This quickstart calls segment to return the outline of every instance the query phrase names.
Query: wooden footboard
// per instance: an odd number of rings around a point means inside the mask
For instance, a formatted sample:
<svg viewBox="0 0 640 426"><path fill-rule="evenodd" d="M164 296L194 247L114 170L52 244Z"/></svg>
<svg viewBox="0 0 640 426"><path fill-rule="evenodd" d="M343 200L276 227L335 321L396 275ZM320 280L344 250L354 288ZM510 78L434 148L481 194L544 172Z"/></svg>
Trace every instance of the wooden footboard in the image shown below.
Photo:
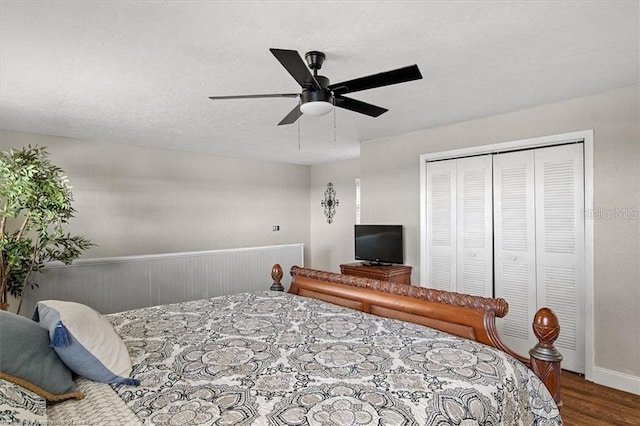
<svg viewBox="0 0 640 426"><path fill-rule="evenodd" d="M562 357L553 344L559 333L559 326L557 316L549 308L542 308L536 314L533 320L533 330L539 342L529 353L530 357L520 356L507 347L499 338L495 321L495 317L504 317L508 311L508 303L503 299L487 298L394 283L303 268L295 266L291 268L292 280L289 293L321 300L376 315L420 324L489 345L505 352L529 366L544 383L560 408L560 366ZM279 265L274 265L272 272L275 288L279 287L282 276L282 270Z"/></svg>

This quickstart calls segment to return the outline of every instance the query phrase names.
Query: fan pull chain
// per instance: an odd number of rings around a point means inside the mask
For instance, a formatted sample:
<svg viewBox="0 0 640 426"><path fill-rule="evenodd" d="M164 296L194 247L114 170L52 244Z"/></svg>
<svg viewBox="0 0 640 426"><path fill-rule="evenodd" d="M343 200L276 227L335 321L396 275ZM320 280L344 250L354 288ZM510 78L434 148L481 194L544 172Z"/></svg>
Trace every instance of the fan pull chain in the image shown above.
<svg viewBox="0 0 640 426"><path fill-rule="evenodd" d="M298 148L299 152L301 150L300 135L300 123L302 118L302 114L300 114L297 121L297 125L298 143ZM301 99L299 98L298 110L299 108L300 110L301 103Z"/></svg>
<svg viewBox="0 0 640 426"><path fill-rule="evenodd" d="M335 101L335 97L332 97L333 109L333 139L334 149L335 149L337 145L336 142L336 114Z"/></svg>

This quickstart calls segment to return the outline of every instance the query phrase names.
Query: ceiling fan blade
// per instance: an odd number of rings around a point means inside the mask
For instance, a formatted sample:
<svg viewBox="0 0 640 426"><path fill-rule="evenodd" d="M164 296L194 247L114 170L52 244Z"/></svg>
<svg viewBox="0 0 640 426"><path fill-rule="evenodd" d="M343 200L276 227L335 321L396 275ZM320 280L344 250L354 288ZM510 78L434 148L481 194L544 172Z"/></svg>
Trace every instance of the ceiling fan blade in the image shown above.
<svg viewBox="0 0 640 426"><path fill-rule="evenodd" d="M335 96L335 106L363 114L373 117L377 117L389 110L375 105L374 105L350 98L342 96Z"/></svg>
<svg viewBox="0 0 640 426"><path fill-rule="evenodd" d="M298 103L295 108L288 113L278 124L279 126L282 125L292 124L303 114L300 110L300 106Z"/></svg>
<svg viewBox="0 0 640 426"><path fill-rule="evenodd" d="M406 67L358 78L351 80L329 85L328 88L333 91L335 95L345 94L390 85L421 79L422 76L417 65L412 65Z"/></svg>
<svg viewBox="0 0 640 426"><path fill-rule="evenodd" d="M261 98L275 98L280 97L291 98L300 96L296 93L290 93L288 94L269 94L247 95L241 95L219 96L211 96L208 98L214 100L225 99L238 99Z"/></svg>
<svg viewBox="0 0 640 426"><path fill-rule="evenodd" d="M307 66L300 56L298 52L294 50L279 49L271 48L270 50L275 57L299 84L304 88L312 88L315 90L320 90L322 89L320 85L311 73Z"/></svg>

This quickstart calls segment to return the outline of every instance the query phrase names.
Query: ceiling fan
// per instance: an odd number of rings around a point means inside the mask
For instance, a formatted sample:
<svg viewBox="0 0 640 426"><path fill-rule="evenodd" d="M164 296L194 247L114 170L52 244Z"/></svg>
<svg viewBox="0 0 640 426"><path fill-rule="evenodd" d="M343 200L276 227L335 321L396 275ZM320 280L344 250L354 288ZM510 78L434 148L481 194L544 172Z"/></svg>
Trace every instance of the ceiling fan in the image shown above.
<svg viewBox="0 0 640 426"><path fill-rule="evenodd" d="M271 48L270 51L300 85L302 89L302 93L267 94L224 96L210 96L211 100L228 99L265 98L283 97L300 98L299 103L277 125L285 125L294 123L303 113L317 116L326 114L332 110L334 106L349 110L373 117L377 117L388 111L387 109L344 96L349 93L421 79L422 77L417 65L413 65L385 72L370 75L343 82L331 84L329 79L317 74L326 57L324 53L317 51L306 52L305 57L308 69L297 51Z"/></svg>

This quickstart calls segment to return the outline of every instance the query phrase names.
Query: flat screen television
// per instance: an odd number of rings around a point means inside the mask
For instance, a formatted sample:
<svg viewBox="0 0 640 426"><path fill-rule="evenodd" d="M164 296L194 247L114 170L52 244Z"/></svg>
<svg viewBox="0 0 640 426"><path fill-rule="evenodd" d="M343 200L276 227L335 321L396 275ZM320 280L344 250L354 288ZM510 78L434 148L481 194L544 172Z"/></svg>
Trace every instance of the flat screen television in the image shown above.
<svg viewBox="0 0 640 426"><path fill-rule="evenodd" d="M355 241L355 259L364 261L370 264L376 265L393 264L403 264L404 260L403 243L403 225L355 225L354 229Z"/></svg>

